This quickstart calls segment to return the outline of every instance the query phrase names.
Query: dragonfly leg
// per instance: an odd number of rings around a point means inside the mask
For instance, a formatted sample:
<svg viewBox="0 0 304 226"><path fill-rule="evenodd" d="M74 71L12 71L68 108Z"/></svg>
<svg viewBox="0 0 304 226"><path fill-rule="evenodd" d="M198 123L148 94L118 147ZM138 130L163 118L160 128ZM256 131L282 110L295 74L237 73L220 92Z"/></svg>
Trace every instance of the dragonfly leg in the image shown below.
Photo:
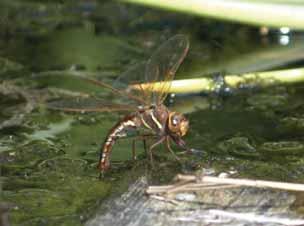
<svg viewBox="0 0 304 226"><path fill-rule="evenodd" d="M163 142L166 138L165 136L162 137L148 148L150 149L148 150L150 158L152 168L154 168L153 158L153 154L152 152L154 148Z"/></svg>
<svg viewBox="0 0 304 226"><path fill-rule="evenodd" d="M100 180L104 178L104 171L101 166L102 153L104 152L100 152L99 162L97 167L99 170L99 178Z"/></svg>
<svg viewBox="0 0 304 226"><path fill-rule="evenodd" d="M187 146L185 142L181 139L180 138L176 139L175 139L172 137L171 137L176 144L180 147L186 151L182 152L179 152L179 154L185 154L183 153L189 154L193 154L201 156L203 153L204 155L204 151L202 150L192 149L188 147Z"/></svg>
<svg viewBox="0 0 304 226"><path fill-rule="evenodd" d="M100 180L104 178L104 171L103 170L99 172L99 178Z"/></svg>
<svg viewBox="0 0 304 226"><path fill-rule="evenodd" d="M145 139L143 139L143 146L146 153L147 153L147 140Z"/></svg>
<svg viewBox="0 0 304 226"><path fill-rule="evenodd" d="M133 156L134 158L134 152L136 155L135 151L136 147L135 144L136 140L141 140L143 141L143 145L145 153L148 154L147 144L147 140L150 139L157 137L153 134L144 134L142 135L137 136L133 139L133 143L134 141L132 148ZM136 160L136 156L135 154L135 158Z"/></svg>
<svg viewBox="0 0 304 226"><path fill-rule="evenodd" d="M181 162L180 158L175 154L170 145L170 138L168 135L166 138L166 146L168 151L171 152L171 153L175 158L177 161Z"/></svg>
<svg viewBox="0 0 304 226"><path fill-rule="evenodd" d="M174 142L181 148L185 150L186 153L191 154L192 154L192 149L191 149L188 147L187 146L184 140L183 140L179 137L171 137Z"/></svg>
<svg viewBox="0 0 304 226"><path fill-rule="evenodd" d="M136 153L136 141L137 140L133 139L132 144L132 158L134 162L137 158Z"/></svg>
<svg viewBox="0 0 304 226"><path fill-rule="evenodd" d="M136 137L132 140L132 157L134 161L137 160L136 151L136 141L137 139L141 139L143 142L143 146L146 153L148 153L147 148L147 140L150 138L154 137L156 135L151 134L153 135L149 134L143 134L145 135L141 135Z"/></svg>

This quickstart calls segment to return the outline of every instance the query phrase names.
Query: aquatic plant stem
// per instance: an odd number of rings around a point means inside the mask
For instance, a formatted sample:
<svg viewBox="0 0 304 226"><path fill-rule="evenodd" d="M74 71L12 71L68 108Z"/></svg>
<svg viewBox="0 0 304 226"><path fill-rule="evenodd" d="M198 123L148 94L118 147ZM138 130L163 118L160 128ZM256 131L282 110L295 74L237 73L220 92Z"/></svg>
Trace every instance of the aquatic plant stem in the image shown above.
<svg viewBox="0 0 304 226"><path fill-rule="evenodd" d="M286 2L282 3L271 1L261 1L227 0L172 0L168 1L160 0L122 0L120 1L131 3L140 4L153 7L196 15L206 17L210 17L225 20L261 26L276 27L289 27L295 29L304 29L304 19L303 14L304 8L303 4L291 2L290 3Z"/></svg>
<svg viewBox="0 0 304 226"><path fill-rule="evenodd" d="M301 82L304 82L304 68L297 68L293 69L270 71L262 72L246 73L242 75L229 75L223 76L223 84L218 83L217 79L204 77L202 78L187 79L177 80L172 81L170 88L167 92L179 94L195 93L206 92L206 93L213 92L219 89L224 88L219 86L224 86L231 89L237 89L249 87L267 87L275 85L284 84L289 84ZM161 82L156 82L153 87L154 91L161 90L163 86ZM136 84L131 86L131 88L136 89L142 88L149 87L149 84L141 84L140 87Z"/></svg>
<svg viewBox="0 0 304 226"><path fill-rule="evenodd" d="M264 86L262 87L280 84L296 83L304 81L304 68L297 68L295 69L290 69L282 70L270 71L262 72L248 73L241 75L229 75L225 76L225 80L226 84L234 88L237 88L241 86L239 85L249 85Z"/></svg>

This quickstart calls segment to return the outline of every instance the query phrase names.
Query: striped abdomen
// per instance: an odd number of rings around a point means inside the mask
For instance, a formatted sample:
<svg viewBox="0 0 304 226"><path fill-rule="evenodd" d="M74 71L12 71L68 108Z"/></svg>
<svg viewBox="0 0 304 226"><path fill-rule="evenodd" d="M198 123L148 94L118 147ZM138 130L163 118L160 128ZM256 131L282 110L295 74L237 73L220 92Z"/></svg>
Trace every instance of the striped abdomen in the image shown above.
<svg viewBox="0 0 304 226"><path fill-rule="evenodd" d="M110 165L110 154L113 146L115 142L118 138L125 137L127 136L127 130L131 128L136 128L139 126L138 121L136 116L127 116L112 128L112 129L106 138L103 145L100 156L99 168L102 172L108 169Z"/></svg>
<svg viewBox="0 0 304 226"><path fill-rule="evenodd" d="M140 111L132 115L127 116L112 128L112 129L106 138L101 151L100 157L99 168L101 172L102 172L108 169L110 165L110 156L112 148L116 140L122 137L126 137L128 130L137 128L142 126L149 130L150 134L154 134L159 136L163 136L165 132L167 119L169 114L167 108L163 105L159 105L159 106Z"/></svg>

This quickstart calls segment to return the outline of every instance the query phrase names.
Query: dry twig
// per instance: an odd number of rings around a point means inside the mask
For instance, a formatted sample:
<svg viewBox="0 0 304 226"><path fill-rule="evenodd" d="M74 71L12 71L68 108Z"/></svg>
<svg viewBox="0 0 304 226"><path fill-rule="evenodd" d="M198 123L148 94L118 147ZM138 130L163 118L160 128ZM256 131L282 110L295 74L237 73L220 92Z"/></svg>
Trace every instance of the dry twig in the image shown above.
<svg viewBox="0 0 304 226"><path fill-rule="evenodd" d="M242 179L230 178L222 178L210 176L201 176L199 177L191 175L177 175L175 180L179 181L176 184L164 186L151 186L146 190L147 194L175 193L185 191L195 191L213 189L234 188L232 187L246 186L262 188L269 188L285 190L296 191L304 191L304 184L293 183L281 182L270 181L258 180Z"/></svg>

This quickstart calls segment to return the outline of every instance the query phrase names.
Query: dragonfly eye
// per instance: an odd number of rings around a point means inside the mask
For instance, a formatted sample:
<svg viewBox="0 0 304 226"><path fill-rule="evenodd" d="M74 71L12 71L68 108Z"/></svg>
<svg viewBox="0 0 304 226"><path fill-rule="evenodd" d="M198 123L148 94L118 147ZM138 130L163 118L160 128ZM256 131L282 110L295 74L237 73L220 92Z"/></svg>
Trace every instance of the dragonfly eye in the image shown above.
<svg viewBox="0 0 304 226"><path fill-rule="evenodd" d="M169 118L169 128L172 132L176 130L178 126L179 122L179 114L175 112L171 112Z"/></svg>
<svg viewBox="0 0 304 226"><path fill-rule="evenodd" d="M189 127L189 123L187 119L181 114L180 113L172 112L169 117L169 128L170 132L175 134L179 136L184 136L187 132Z"/></svg>
<svg viewBox="0 0 304 226"><path fill-rule="evenodd" d="M175 118L172 119L172 123L175 127L178 123L178 120Z"/></svg>

